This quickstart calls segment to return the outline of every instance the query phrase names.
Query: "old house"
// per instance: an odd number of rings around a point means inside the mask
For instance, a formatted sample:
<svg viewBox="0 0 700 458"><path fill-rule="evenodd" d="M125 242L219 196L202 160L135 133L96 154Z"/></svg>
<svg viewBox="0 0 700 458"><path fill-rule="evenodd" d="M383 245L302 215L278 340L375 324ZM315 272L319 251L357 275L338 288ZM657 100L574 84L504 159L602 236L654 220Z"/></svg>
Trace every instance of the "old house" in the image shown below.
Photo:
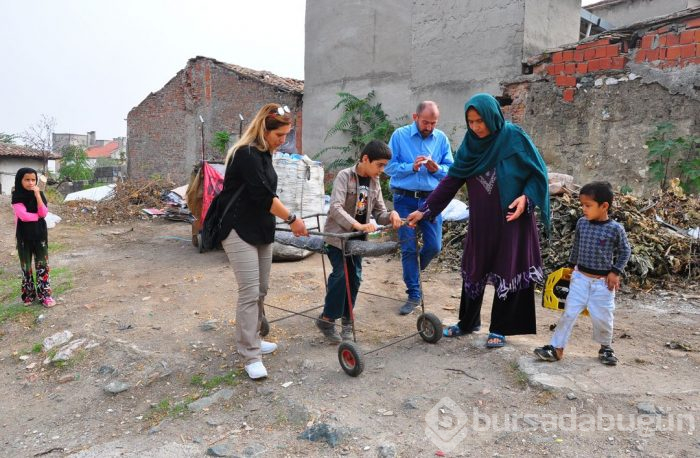
<svg viewBox="0 0 700 458"><path fill-rule="evenodd" d="M126 152L125 139L121 138L117 138L102 145L98 145L90 147L85 150L89 165L93 168L97 165L99 159L105 159L110 160L113 162L120 162L125 156Z"/></svg>
<svg viewBox="0 0 700 458"><path fill-rule="evenodd" d="M21 167L30 167L35 169L40 172L43 170L45 162L60 159L60 155L47 151L40 151L25 146L6 143L0 143L0 194L10 195L13 186L16 173Z"/></svg>
<svg viewBox="0 0 700 458"><path fill-rule="evenodd" d="M288 106L296 116L294 135L290 135L287 150L301 151L303 81L281 77L265 71L257 71L205 57L197 57L189 60L186 66L158 91L149 95L137 106L130 111L127 118L127 136L129 140L127 150L127 168L129 178L146 178L156 175L170 178L179 182L187 182L192 169L203 157L207 160L221 159L223 155L212 146L215 133L225 131L236 137L264 103L275 102Z"/></svg>

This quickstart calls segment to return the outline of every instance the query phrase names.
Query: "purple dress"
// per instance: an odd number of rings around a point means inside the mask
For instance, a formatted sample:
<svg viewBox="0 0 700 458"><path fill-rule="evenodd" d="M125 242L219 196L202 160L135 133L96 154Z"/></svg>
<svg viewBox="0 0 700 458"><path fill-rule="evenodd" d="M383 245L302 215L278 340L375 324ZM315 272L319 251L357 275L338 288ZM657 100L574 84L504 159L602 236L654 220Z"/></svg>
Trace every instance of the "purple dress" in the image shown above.
<svg viewBox="0 0 700 458"><path fill-rule="evenodd" d="M495 168L479 176L463 179L446 176L426 200L424 217L431 218L440 213L448 204L462 185L466 182L469 199L470 216L467 236L465 240L461 269L463 281L462 301L460 313L460 327L467 333L480 325L479 313L485 286L488 282L494 285L496 292L490 330L505 335L534 333L534 283L542 283L543 277L539 240L533 206L529 200L525 211L516 221L506 222L506 212L501 210L499 191ZM494 323L498 323L498 329L494 329ZM468 323L463 323L468 315Z"/></svg>

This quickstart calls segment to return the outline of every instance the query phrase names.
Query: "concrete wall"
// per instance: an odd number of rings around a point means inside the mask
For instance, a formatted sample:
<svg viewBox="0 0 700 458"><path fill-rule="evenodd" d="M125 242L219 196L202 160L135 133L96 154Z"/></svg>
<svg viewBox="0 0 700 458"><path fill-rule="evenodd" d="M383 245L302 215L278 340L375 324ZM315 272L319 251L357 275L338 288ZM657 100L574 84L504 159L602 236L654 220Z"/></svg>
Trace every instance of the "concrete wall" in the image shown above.
<svg viewBox="0 0 700 458"><path fill-rule="evenodd" d="M17 158L0 157L0 193L4 195L10 195L12 187L14 186L15 175L20 168L27 167L33 168L41 173L43 169L43 159Z"/></svg>
<svg viewBox="0 0 700 458"><path fill-rule="evenodd" d="M59 133L52 133L52 145L53 151L60 152L64 147L69 146L81 146L87 149L88 143L88 136L83 134Z"/></svg>
<svg viewBox="0 0 700 458"><path fill-rule="evenodd" d="M226 131L237 134L239 129L239 112L245 117L244 129L261 106L270 101L288 105L293 112L301 112L301 95L279 90L272 86L240 75L211 59L197 58L189 61L186 67L182 70L159 91L150 95L139 105L129 112L127 120L127 168L129 178L147 178L154 175L170 178L179 183L187 183L193 166L202 159L202 140L200 114L204 120L204 157L208 160L221 160L223 156L210 145L216 131Z"/></svg>
<svg viewBox="0 0 700 458"><path fill-rule="evenodd" d="M664 16L693 7L700 6L700 0L623 0L615 2L604 3L598 6L594 5L587 6L586 9L609 22L616 27L621 27L660 16Z"/></svg>
<svg viewBox="0 0 700 458"><path fill-rule="evenodd" d="M324 142L325 134L339 116L331 110L338 100L337 92L344 91L363 97L373 88L386 111L393 119L412 114L418 102L427 99L435 100L441 107L440 128L450 136L453 144L458 144L464 132L463 104L472 94L484 91L499 94L501 81L521 74L524 49L539 52L550 47L578 40L580 2L576 0L494 0L490 1L392 0L356 0L344 2L328 2L320 0L306 0L305 113L304 145L306 153L313 155L325 146L342 145L347 140L335 137Z"/></svg>
<svg viewBox="0 0 700 458"><path fill-rule="evenodd" d="M525 0L524 38L523 53L525 58L538 54L546 49L557 47L563 44L578 41L579 37L577 32L580 27L580 15L571 13L580 9L581 0L562 0L554 2L535 0Z"/></svg>

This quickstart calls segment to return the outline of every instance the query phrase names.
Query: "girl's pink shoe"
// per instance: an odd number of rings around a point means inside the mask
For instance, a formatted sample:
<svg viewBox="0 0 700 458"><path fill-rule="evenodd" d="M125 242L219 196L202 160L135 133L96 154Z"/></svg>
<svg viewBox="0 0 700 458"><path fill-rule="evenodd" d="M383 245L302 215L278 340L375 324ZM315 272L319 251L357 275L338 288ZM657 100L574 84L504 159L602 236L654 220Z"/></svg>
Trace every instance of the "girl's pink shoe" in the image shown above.
<svg viewBox="0 0 700 458"><path fill-rule="evenodd" d="M44 307L49 308L50 308L56 305L56 301L51 297L47 297L43 299L42 303Z"/></svg>

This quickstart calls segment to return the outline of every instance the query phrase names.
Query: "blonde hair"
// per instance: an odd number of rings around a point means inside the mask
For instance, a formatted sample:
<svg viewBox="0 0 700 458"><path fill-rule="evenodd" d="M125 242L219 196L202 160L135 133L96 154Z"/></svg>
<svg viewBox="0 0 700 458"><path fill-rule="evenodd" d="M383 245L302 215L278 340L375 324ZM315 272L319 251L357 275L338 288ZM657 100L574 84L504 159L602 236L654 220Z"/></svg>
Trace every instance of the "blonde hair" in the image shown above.
<svg viewBox="0 0 700 458"><path fill-rule="evenodd" d="M233 155L240 147L250 145L264 151L269 149L264 137L265 132L274 130L280 127L292 124L292 118L290 112L283 115L278 115L278 110L282 105L275 103L267 103L257 113L241 137L228 151L225 160L225 164L228 165Z"/></svg>

